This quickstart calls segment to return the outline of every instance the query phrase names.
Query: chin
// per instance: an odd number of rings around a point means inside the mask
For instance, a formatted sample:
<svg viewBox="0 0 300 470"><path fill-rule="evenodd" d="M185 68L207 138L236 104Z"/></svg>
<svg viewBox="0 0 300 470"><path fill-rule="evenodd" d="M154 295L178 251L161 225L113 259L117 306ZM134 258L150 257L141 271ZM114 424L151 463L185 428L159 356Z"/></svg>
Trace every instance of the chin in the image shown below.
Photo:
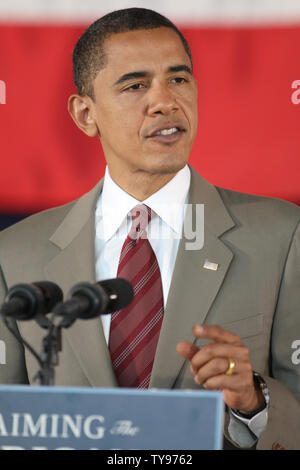
<svg viewBox="0 0 300 470"><path fill-rule="evenodd" d="M176 173L182 169L187 163L188 159L185 160L181 158L179 159L173 158L169 159L155 162L155 164L152 164L148 170L150 173L157 174L172 174Z"/></svg>

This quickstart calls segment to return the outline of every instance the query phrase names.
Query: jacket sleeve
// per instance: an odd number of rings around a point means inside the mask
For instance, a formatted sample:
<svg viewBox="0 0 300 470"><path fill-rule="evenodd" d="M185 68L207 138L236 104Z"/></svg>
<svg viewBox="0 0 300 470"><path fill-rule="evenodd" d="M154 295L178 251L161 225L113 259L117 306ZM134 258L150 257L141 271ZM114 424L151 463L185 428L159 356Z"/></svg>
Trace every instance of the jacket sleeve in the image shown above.
<svg viewBox="0 0 300 470"><path fill-rule="evenodd" d="M291 242L280 286L277 304L272 326L270 350L270 377L264 377L270 391L270 402L268 414L268 423L257 444L257 449L270 449L275 448L300 449L300 363L297 359L294 347L300 343L300 230L299 223Z"/></svg>
<svg viewBox="0 0 300 470"><path fill-rule="evenodd" d="M277 304L275 310L271 332L269 362L269 375L263 377L267 384L270 396L267 424L265 429L257 440L253 443L242 447L247 448L269 450L276 449L300 450L300 444L300 228L299 223L291 239L291 240L278 292ZM228 431L229 421L229 416L226 412L225 421L225 435L224 448L235 449L241 449L231 438ZM299 354L295 350L295 346L299 348Z"/></svg>

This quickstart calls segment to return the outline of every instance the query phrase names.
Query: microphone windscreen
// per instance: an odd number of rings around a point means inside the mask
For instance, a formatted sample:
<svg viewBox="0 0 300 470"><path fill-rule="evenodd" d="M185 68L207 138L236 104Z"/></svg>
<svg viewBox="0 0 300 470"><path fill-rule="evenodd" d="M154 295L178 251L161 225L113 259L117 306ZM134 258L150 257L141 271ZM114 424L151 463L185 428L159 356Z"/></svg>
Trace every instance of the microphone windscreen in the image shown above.
<svg viewBox="0 0 300 470"><path fill-rule="evenodd" d="M53 282L47 281L38 281L40 282L36 282L32 283L33 286L41 290L41 297L43 300L46 312L51 312L55 305L63 300L63 293L61 289L58 285Z"/></svg>
<svg viewBox="0 0 300 470"><path fill-rule="evenodd" d="M134 292L131 283L125 279L121 278L114 278L116 279L111 279L103 281L99 283L107 292L110 298L109 304L106 312L114 312L122 309L131 303L134 296Z"/></svg>

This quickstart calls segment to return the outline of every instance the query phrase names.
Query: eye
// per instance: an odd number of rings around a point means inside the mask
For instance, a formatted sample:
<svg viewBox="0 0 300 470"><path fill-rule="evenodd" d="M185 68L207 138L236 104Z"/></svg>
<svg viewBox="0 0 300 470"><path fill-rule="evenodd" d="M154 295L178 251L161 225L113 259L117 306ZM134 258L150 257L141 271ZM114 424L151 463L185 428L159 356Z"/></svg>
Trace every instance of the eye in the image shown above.
<svg viewBox="0 0 300 470"><path fill-rule="evenodd" d="M124 91L136 91L145 87L145 85L141 83L137 83L133 84L126 88Z"/></svg>
<svg viewBox="0 0 300 470"><path fill-rule="evenodd" d="M183 77L175 77L171 79L171 82L179 84L182 84L187 83L187 79Z"/></svg>

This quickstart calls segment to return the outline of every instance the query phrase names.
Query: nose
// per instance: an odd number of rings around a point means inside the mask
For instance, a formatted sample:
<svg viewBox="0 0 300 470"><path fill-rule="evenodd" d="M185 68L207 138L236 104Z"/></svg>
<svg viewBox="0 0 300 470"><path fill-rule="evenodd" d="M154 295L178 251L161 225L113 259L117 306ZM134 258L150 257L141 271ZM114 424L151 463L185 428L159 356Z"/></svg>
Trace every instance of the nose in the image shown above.
<svg viewBox="0 0 300 470"><path fill-rule="evenodd" d="M169 89L167 84L161 83L153 83L150 90L148 92L148 115L152 116L157 114L168 115L178 110L178 105L175 98L174 93Z"/></svg>

